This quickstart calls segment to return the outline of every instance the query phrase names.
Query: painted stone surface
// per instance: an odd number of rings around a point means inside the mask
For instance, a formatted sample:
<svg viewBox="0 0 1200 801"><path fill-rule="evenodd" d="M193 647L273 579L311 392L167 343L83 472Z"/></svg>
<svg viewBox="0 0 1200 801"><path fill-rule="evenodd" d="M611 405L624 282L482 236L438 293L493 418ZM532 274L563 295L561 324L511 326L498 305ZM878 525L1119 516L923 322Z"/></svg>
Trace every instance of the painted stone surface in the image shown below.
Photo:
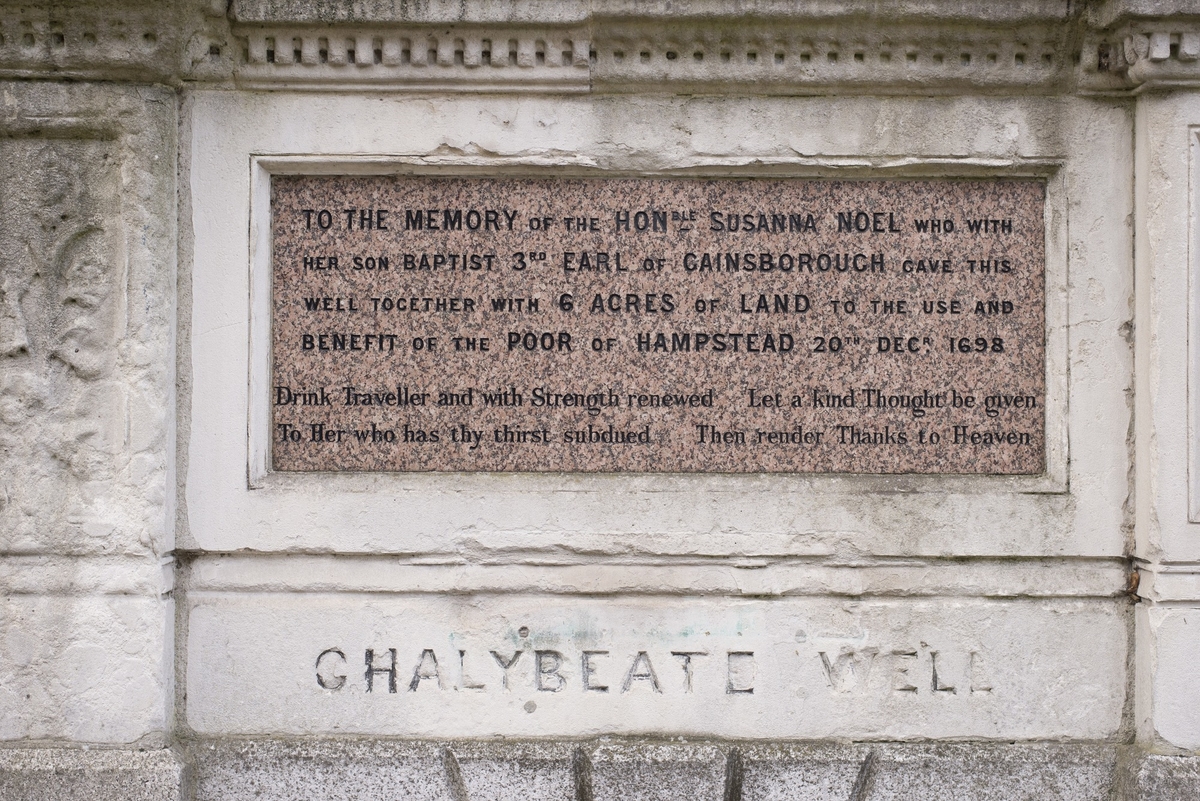
<svg viewBox="0 0 1200 801"><path fill-rule="evenodd" d="M449 737L677 734L755 738L968 737L1033 739L1110 737L1118 729L1124 698L1123 615L1109 604L1081 601L901 600L841 601L824 599L630 598L597 600L574 597L434 596L399 597L267 593L198 598L189 612L188 724L200 734L362 734Z"/></svg>

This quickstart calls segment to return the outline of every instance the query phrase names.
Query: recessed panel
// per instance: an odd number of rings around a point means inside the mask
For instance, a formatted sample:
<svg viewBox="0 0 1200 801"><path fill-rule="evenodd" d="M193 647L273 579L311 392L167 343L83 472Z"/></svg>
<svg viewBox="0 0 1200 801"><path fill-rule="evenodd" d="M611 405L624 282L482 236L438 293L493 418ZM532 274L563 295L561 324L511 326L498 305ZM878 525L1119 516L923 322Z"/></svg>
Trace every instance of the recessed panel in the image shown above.
<svg viewBox="0 0 1200 801"><path fill-rule="evenodd" d="M1071 600L1027 601L896 599L633 597L582 598L578 596L231 594L196 597L189 614L188 723L199 735L355 735L441 737L574 737L665 734L749 738L906 738L1103 739L1118 731L1124 699L1124 615L1110 604Z"/></svg>

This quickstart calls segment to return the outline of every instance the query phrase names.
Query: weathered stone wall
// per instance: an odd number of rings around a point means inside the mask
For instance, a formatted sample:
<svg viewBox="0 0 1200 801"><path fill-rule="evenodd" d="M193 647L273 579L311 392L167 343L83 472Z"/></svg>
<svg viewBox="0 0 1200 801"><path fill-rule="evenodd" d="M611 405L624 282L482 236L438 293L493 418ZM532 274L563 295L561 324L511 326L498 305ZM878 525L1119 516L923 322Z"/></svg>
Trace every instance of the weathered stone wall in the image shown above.
<svg viewBox="0 0 1200 801"><path fill-rule="evenodd" d="M160 87L6 81L0 145L5 172L0 197L3 219L3 360L0 369L2 427L0 528L4 595L1 721L5 740L165 744L172 712L164 691L171 678L173 448L175 180L176 113L173 93Z"/></svg>
<svg viewBox="0 0 1200 801"><path fill-rule="evenodd" d="M1200 792L1200 663L1196 461L1195 189L1200 130L1200 5L1162 0L975 2L587 2L204 0L168 4L98 0L0 8L0 798L355 798L371 794L426 798L1188 798ZM282 474L267 470L271 175L305 172L433 175L1039 178L1046 188L1046 471L1041 476Z"/></svg>

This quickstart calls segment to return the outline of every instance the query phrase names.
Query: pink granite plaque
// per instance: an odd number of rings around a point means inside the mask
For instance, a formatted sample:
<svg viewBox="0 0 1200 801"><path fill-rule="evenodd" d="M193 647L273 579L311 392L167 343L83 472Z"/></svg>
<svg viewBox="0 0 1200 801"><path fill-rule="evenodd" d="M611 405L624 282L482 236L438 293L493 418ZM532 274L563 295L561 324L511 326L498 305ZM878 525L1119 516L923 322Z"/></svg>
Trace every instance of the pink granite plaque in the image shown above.
<svg viewBox="0 0 1200 801"><path fill-rule="evenodd" d="M1033 180L488 179L455 177L276 176L272 185L272 467L278 471L845 472L851 473L1036 474L1045 466L1045 288L1044 183Z"/></svg>

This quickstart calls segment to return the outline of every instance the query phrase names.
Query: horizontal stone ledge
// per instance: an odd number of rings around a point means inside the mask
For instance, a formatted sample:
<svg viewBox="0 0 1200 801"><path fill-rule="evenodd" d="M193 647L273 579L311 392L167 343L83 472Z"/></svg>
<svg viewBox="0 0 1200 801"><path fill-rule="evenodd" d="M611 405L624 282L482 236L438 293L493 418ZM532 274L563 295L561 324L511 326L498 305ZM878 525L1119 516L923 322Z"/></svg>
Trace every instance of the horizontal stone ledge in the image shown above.
<svg viewBox="0 0 1200 801"><path fill-rule="evenodd" d="M880 739L1100 740L1119 736L1126 688L1127 608L1118 601L1062 599L1037 600L634 597L499 595L187 593L186 725L199 736L583 737L600 736L731 738L763 740Z"/></svg>
<svg viewBox="0 0 1200 801"><path fill-rule="evenodd" d="M1114 27L1097 28L1083 15L1061 13L1063 6L1012 3L1008 13L993 14L972 4L929 4L916 13L911 7L866 12L852 3L793 6L762 2L752 10L715 3L692 3L666 11L650 5L606 8L579 18L546 13L539 19L519 14L500 17L466 13L440 22L362 6L349 13L292 2L263 13L233 14L232 74L240 85L257 88L332 89L530 89L556 87L601 93L648 91L721 92L745 87L758 94L840 91L901 94L915 90L950 94L963 91L1106 94L1163 86L1200 85L1200 35L1191 17L1123 18Z"/></svg>
<svg viewBox="0 0 1200 801"><path fill-rule="evenodd" d="M157 596L169 594L174 588L175 561L169 557L104 555L86 556L68 556L49 554L0 554L0 593L7 597L26 595L50 596L123 595Z"/></svg>
<svg viewBox="0 0 1200 801"><path fill-rule="evenodd" d="M613 560L607 563L572 564L566 559L530 555L527 559L473 563L430 557L418 560L385 555L239 554L192 554L184 559L184 584L190 592L250 592L513 593L768 596L888 596L1113 598L1125 595L1129 582L1127 565L1121 559L1017 558L1008 559L862 558L853 563L840 563L822 558L735 557L716 559Z"/></svg>
<svg viewBox="0 0 1200 801"><path fill-rule="evenodd" d="M444 799L448 801L629 798L806 801L879 801L915 798L987 801L1032 798L1066 801L1172 801L1200 796L1200 757L1147 754L1135 746L1089 743L853 743L749 744L727 741L692 743L634 740L471 742L258 739L182 741L175 749L142 751L31 747L0 748L0 798L10 801L76 797L97 801L329 801L364 798Z"/></svg>
<svg viewBox="0 0 1200 801"><path fill-rule="evenodd" d="M0 798L4 801L45 801L49 799L79 798L94 801L180 801L183 782L184 763L181 755L170 749L138 751L118 749L58 748L10 748L0 748Z"/></svg>
<svg viewBox="0 0 1200 801"><path fill-rule="evenodd" d="M1200 604L1200 563L1182 563L1162 564L1151 563L1137 565L1140 578L1137 591L1140 598L1160 604L1179 604L1189 606Z"/></svg>
<svg viewBox="0 0 1200 801"><path fill-rule="evenodd" d="M1120 768L1119 747L1093 744L833 744L747 746L728 742L691 743L635 741L456 743L373 741L195 741L186 747L195 766L195 801L236 801L268 798L279 801L380 797L458 801L466 799L662 799L853 801L915 798L993 800L1024 798L1094 801L1111 798ZM1158 782L1176 780L1170 769L1156 765Z"/></svg>
<svg viewBox="0 0 1200 801"><path fill-rule="evenodd" d="M997 4L986 0L940 0L916 4L897 5L894 12L874 0L828 0L799 4L785 0L755 0L733 4L716 0L687 0L683 2L622 0L599 3L587 0L556 0L552 3L527 0L499 3L489 0L398 4L391 0L340 0L318 4L299 0L234 0L230 16L242 22L296 21L311 22L402 20L406 22L443 25L458 22L512 22L547 21L574 23L603 18L688 19L735 20L750 16L769 16L787 19L808 20L848 16L957 21L982 20L997 22L1059 21L1070 17L1068 4L1023 0Z"/></svg>
<svg viewBox="0 0 1200 801"><path fill-rule="evenodd" d="M834 87L880 91L980 88L1003 91L1070 91L1077 65L1099 63L1099 56L1085 58L1062 27L994 26L981 18L966 32L954 27L931 31L926 23L875 17L829 23L820 28L786 17L732 20L722 17L674 19L668 29L660 19L597 21L587 28L523 27L502 23L435 28L376 21L370 24L330 22L301 26L285 21L233 26L232 34L243 46L235 55L234 76L239 85L277 88L426 87L526 88L537 86L612 92L691 87L751 86L757 94Z"/></svg>
<svg viewBox="0 0 1200 801"><path fill-rule="evenodd" d="M46 4L0 9L0 78L41 77L162 82L229 81L248 89L415 91L617 92L651 90L801 94L835 91L879 94L988 92L997 93L1125 94L1131 91L1200 86L1200 35L1193 10L1178 2L1111 3L1088 12L1061 2L932 2L888 5L868 0L835 0L798 4L782 0L658 2L438 2L407 4L386 0L238 0L228 6L221 0L191 0L166 10L146 0L125 0L117 4L78 4L67 15Z"/></svg>

